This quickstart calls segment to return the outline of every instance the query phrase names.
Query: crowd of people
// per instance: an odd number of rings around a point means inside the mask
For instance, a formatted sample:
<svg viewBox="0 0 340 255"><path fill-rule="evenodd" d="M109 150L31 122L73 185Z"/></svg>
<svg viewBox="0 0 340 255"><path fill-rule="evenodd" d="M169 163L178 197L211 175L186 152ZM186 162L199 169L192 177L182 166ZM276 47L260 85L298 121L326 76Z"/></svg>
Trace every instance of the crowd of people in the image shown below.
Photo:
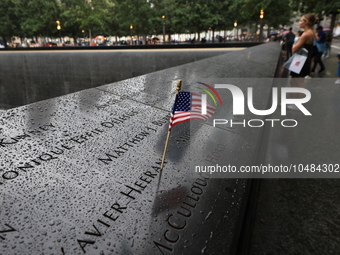
<svg viewBox="0 0 340 255"><path fill-rule="evenodd" d="M288 33L282 38L282 48L285 52L286 62L284 67L290 70L290 86L293 87L304 88L305 84L304 80L307 78L316 77L315 72L317 71L320 77L325 70L323 59L329 56L330 52L330 45L332 38L331 39L332 34L327 35L323 30L323 26L317 26L316 30L313 29L317 22L316 17L312 14L304 14L300 20L299 25L301 29L296 36L290 28ZM294 93L290 95L293 98L300 98L302 93ZM339 79L334 83L340 84L340 61L339 63L338 73ZM292 110L297 110L295 105L290 105L286 107Z"/></svg>
<svg viewBox="0 0 340 255"><path fill-rule="evenodd" d="M299 74L294 73L290 73L292 77L298 77L311 78L315 75L316 70L318 74L322 74L325 70L325 66L322 59L328 58L330 53L332 39L332 35L331 31L327 30L327 32L324 31L322 26L318 26L314 32L313 30L316 20L315 16L312 14L305 14L301 19L299 24L301 29L295 34L290 27L289 31L282 37L281 43L285 58L285 61L287 61L292 57L293 53L297 53L299 51L304 48L308 51L306 62L303 67L303 68Z"/></svg>

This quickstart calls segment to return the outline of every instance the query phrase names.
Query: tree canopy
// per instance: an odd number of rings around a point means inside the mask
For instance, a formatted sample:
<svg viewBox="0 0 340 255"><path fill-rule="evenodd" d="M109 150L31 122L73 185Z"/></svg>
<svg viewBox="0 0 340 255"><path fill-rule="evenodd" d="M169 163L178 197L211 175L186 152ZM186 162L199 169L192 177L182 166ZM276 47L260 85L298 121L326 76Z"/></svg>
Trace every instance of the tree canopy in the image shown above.
<svg viewBox="0 0 340 255"><path fill-rule="evenodd" d="M76 38L85 36L90 37L98 35L112 36L130 35L128 34L140 35L161 34L163 25L166 25L166 33L200 33L206 31L231 30L236 20L239 27L253 27L260 22L259 14L261 9L265 12L263 22L270 27L278 28L286 25L290 25L293 15L297 13L315 13L320 19L326 15L333 15L333 21L340 6L340 0L289 0L176 0L46 0L0 0L0 36L7 40L14 36L33 38L39 36L51 37L61 35ZM57 31L57 20L61 26L61 30Z"/></svg>

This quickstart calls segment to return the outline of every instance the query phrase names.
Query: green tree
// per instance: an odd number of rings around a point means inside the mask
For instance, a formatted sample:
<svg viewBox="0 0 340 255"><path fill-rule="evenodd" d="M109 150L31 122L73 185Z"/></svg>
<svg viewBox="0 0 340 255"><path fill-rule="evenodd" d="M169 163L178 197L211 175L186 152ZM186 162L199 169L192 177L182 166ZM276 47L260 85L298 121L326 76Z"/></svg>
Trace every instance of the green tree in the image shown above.
<svg viewBox="0 0 340 255"><path fill-rule="evenodd" d="M80 35L82 30L84 30L87 32L90 39L94 36L107 33L107 18L109 14L108 10L110 7L108 0L93 0L89 1L85 0L61 0L62 10L61 16L64 22L65 28L72 36L75 40Z"/></svg>
<svg viewBox="0 0 340 255"><path fill-rule="evenodd" d="M154 12L153 27L156 34L162 34L163 32L163 22L164 22L165 33L169 34L170 39L170 35L176 33L181 32L182 28L178 21L176 14L176 10L179 8L180 4L178 0L152 0L152 1ZM162 16L164 16L164 21L162 18Z"/></svg>
<svg viewBox="0 0 340 255"><path fill-rule="evenodd" d="M58 20L59 15L59 11L60 4L55 0L48 0L50 1L42 0L29 0L31 1L23 0L12 0L15 4L16 15L20 24L20 36L31 37L36 37L39 35L50 36L54 36L58 34L56 27L56 20Z"/></svg>
<svg viewBox="0 0 340 255"><path fill-rule="evenodd" d="M197 33L199 34L204 31L208 31L209 27L213 26L217 23L216 20L211 18L213 15L210 13L209 6L204 0L190 1L181 0L178 5L174 12L174 22L176 26L180 32L193 33Z"/></svg>
<svg viewBox="0 0 340 255"><path fill-rule="evenodd" d="M62 0L61 3L61 10L60 19L63 25L63 30L65 30L65 33L72 37L76 43L78 37L82 34L82 30L84 30L87 28L81 28L81 16L83 16L82 11L85 7L82 6L86 4L87 3L83 0Z"/></svg>
<svg viewBox="0 0 340 255"><path fill-rule="evenodd" d="M255 26L260 23L259 13L262 8L265 12L263 23L275 28L290 24L293 10L302 13L313 12L320 18L326 15L332 15L332 26L334 26L335 16L340 5L340 0L300 0L296 1L276 0L159 0L128 0L124 1L118 0L0 0L0 33L6 40L15 35L20 37L45 36L59 36L56 26L56 21L59 20L61 25L61 36L71 36L75 39L83 34L82 29L90 37L98 35L126 35L131 33L135 35L159 34L163 33L163 23L165 23L166 33L170 34L177 33L195 33L199 34L210 29L212 31L232 29L235 20L239 26ZM161 19L164 14L165 20ZM132 24L133 29L129 30Z"/></svg>
<svg viewBox="0 0 340 255"><path fill-rule="evenodd" d="M297 11L303 14L310 13L312 13L316 15L319 20L319 22L324 18L322 17L331 15L331 23L330 28L332 32L335 24L336 15L340 13L338 11L340 8L340 0L321 0L323 1L317 0L301 0L297 2L295 1L291 1L291 5L293 9L293 10Z"/></svg>
<svg viewBox="0 0 340 255"><path fill-rule="evenodd" d="M236 14L232 8L233 1L231 0L226 0L224 1L211 1L207 2L207 10L208 16L206 19L206 25L207 25L212 29L213 33L213 41L214 39L214 32L217 30L225 30L232 29L235 21L237 20L237 18Z"/></svg>
<svg viewBox="0 0 340 255"><path fill-rule="evenodd" d="M3 38L4 42L6 48L7 46L7 41L9 41L11 37L12 36L20 32L20 26L17 21L17 17L15 11L15 7L14 3L10 0L1 0L0 3L0 36Z"/></svg>
<svg viewBox="0 0 340 255"><path fill-rule="evenodd" d="M313 13L319 15L326 15L330 13L331 12L337 11L340 6L340 1L338 0L301 0L297 1L291 1L291 8L296 11L298 11L303 14L309 13Z"/></svg>
<svg viewBox="0 0 340 255"><path fill-rule="evenodd" d="M293 13L289 2L284 0L260 0L262 1L254 0L250 0L246 1L240 0L235 0L232 7L237 14L238 18L238 23L242 25L247 25L250 27L255 27L255 31L259 24L261 28L261 35L262 33L262 28L265 24L269 27L279 28L279 27L291 24L291 20ZM264 17L262 20L260 17L260 12L262 9L264 12ZM268 34L270 33L270 29L268 29Z"/></svg>
<svg viewBox="0 0 340 255"><path fill-rule="evenodd" d="M155 16L155 11L152 2L145 0L129 0L117 3L117 9L118 13L117 13L119 20L121 30L125 30L125 34L131 33L138 36L142 35L144 36L153 32L154 28L153 24L157 19ZM134 28L129 32L131 26Z"/></svg>
<svg viewBox="0 0 340 255"><path fill-rule="evenodd" d="M120 14L119 16L119 5L118 0L112 0L108 3L109 5L108 10L108 14L105 20L106 21L107 33L110 35L115 35L116 37L116 43L118 40L117 36L121 36L125 35L124 31L124 27L122 26L122 22L121 22L123 18Z"/></svg>

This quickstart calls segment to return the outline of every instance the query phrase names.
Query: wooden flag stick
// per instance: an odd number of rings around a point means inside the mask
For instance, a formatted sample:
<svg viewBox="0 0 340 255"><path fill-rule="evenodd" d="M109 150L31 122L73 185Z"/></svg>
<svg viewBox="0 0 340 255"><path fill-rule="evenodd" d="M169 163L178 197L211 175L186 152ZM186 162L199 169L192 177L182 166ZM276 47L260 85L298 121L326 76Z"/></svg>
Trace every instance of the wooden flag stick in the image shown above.
<svg viewBox="0 0 340 255"><path fill-rule="evenodd" d="M164 166L165 158L167 150L169 140L171 131L170 129L167 134L167 136L166 140L163 154L162 159L161 165L160 168L162 170Z"/></svg>
<svg viewBox="0 0 340 255"><path fill-rule="evenodd" d="M168 145L169 139L170 139L171 129L169 130L168 131L166 140L163 154L162 159L161 165L160 168L162 170L164 166L165 159ZM176 91L176 97L177 99L177 94L178 96L180 89L181 91L182 80L179 80L177 84ZM174 105L176 105L176 100L175 98L175 102ZM173 111L175 110L174 108ZM170 127L170 124L169 125Z"/></svg>

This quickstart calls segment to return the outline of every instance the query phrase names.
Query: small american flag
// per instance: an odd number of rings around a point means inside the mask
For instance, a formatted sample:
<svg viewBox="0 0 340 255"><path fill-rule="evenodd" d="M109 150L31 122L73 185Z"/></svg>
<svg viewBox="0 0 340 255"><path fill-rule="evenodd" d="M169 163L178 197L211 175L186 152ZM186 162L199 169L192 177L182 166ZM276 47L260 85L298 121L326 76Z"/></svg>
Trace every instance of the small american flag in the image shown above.
<svg viewBox="0 0 340 255"><path fill-rule="evenodd" d="M172 127L180 123L187 121L191 119L198 119L205 120L211 117L214 113L216 109L208 104L207 105L207 114L202 115L201 99L201 95L199 94L188 92L179 92L176 96L175 102L172 109L170 117L170 121L168 130L170 131Z"/></svg>

